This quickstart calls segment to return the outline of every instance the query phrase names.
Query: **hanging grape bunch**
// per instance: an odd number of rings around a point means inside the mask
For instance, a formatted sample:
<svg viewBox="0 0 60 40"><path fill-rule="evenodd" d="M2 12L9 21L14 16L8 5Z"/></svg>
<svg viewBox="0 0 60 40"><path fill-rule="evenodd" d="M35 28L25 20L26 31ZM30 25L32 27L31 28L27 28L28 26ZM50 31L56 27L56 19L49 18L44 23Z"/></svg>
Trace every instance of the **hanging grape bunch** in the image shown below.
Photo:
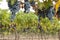
<svg viewBox="0 0 60 40"><path fill-rule="evenodd" d="M53 18L55 14L54 8L55 7L51 6L47 9L47 14L46 15L51 22L52 22Z"/></svg>
<svg viewBox="0 0 60 40"><path fill-rule="evenodd" d="M28 13L30 12L30 2L28 0L24 0L25 4L24 2L24 7L25 11L23 12Z"/></svg>
<svg viewBox="0 0 60 40"><path fill-rule="evenodd" d="M17 11L18 12L20 8L20 1L16 0L7 0L8 2L8 6L11 12L11 23L14 19Z"/></svg>

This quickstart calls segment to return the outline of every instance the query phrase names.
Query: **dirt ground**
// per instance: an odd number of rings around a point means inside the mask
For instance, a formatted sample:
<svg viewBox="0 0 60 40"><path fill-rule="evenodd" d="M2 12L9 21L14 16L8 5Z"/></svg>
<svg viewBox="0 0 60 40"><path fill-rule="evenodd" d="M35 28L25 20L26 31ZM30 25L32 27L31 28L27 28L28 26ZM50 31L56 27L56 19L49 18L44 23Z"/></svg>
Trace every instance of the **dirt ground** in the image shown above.
<svg viewBox="0 0 60 40"><path fill-rule="evenodd" d="M0 40L59 40L58 35L53 35L55 36L49 35L34 35L36 34L30 35L25 34L27 35L16 34L18 35L14 34L16 35L12 34L14 35L0 35Z"/></svg>

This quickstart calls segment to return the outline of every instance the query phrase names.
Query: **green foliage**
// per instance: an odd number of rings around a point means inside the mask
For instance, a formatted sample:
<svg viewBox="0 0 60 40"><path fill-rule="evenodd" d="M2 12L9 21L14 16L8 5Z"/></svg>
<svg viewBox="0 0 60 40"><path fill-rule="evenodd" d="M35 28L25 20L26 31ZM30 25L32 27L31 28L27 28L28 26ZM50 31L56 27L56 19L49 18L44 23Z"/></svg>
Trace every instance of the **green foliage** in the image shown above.
<svg viewBox="0 0 60 40"><path fill-rule="evenodd" d="M50 34L54 34L58 32L59 29L60 31L60 25L59 21L55 18L53 16L53 21L51 22L48 18L44 18L43 20L43 18L39 21L41 21L40 24L42 26L42 30L46 33Z"/></svg>
<svg viewBox="0 0 60 40"><path fill-rule="evenodd" d="M1 3L2 0L0 0Z"/></svg>
<svg viewBox="0 0 60 40"><path fill-rule="evenodd" d="M45 7L44 3L42 3L38 1L39 10L40 8L41 10Z"/></svg>
<svg viewBox="0 0 60 40"><path fill-rule="evenodd" d="M46 9L50 7L51 6L53 6L52 1L50 0L46 1L43 2L43 3Z"/></svg>
<svg viewBox="0 0 60 40"><path fill-rule="evenodd" d="M10 14L6 11L8 10L1 10L0 13L0 22L4 23L2 24L4 25L9 23L10 21Z"/></svg>
<svg viewBox="0 0 60 40"><path fill-rule="evenodd" d="M13 5L18 1L16 0L7 0L7 2L10 1L11 5Z"/></svg>
<svg viewBox="0 0 60 40"><path fill-rule="evenodd" d="M17 13L15 18L14 22L10 22L10 14L11 13L7 12L7 10L0 10L0 24L1 22L0 27L3 27L1 28L0 28L0 32L3 32L4 34L11 33L11 31L15 32L12 30L15 30L11 27L9 30L10 24L11 24L15 23L16 25L16 31L18 32L22 32L20 33L24 32L22 33L26 32L29 33L41 33L41 31L38 27L38 16L33 13L32 12L28 13L21 12L21 11ZM53 21L52 22L47 18L43 18L45 19L41 18L40 22L41 28L42 26L43 33L53 34L57 33L60 29L60 24L58 20L56 19L58 18L53 17ZM4 26L1 26L2 25ZM10 31L10 32L9 33L9 31Z"/></svg>
<svg viewBox="0 0 60 40"><path fill-rule="evenodd" d="M19 30L19 31L23 31L24 29L27 29L28 32L35 32L38 25L38 17L34 13L29 13L29 14L19 13L16 16L15 22L17 24L17 27L16 26L17 30ZM29 28L29 29L28 28ZM29 30L29 31L28 30Z"/></svg>
<svg viewBox="0 0 60 40"><path fill-rule="evenodd" d="M38 5L40 9L46 8L44 9L46 9L53 5L51 0L46 1L48 0L46 0L42 2L41 2L38 0L37 3L38 1Z"/></svg>
<svg viewBox="0 0 60 40"><path fill-rule="evenodd" d="M6 11L8 10L0 10L0 32L4 32L9 30L8 27L9 29L10 19L10 14Z"/></svg>

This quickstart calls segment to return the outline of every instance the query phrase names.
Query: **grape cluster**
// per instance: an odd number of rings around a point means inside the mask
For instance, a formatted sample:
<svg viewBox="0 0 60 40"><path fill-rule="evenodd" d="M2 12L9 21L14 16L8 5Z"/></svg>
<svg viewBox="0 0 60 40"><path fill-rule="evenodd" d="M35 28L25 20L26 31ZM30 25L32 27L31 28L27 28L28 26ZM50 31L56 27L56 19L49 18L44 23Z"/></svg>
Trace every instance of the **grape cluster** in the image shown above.
<svg viewBox="0 0 60 40"><path fill-rule="evenodd" d="M23 12L29 13L30 11L30 2L27 0L23 0L25 1L24 6L25 11Z"/></svg>
<svg viewBox="0 0 60 40"><path fill-rule="evenodd" d="M53 6L50 6L48 9L46 16L48 17L51 22L53 19L52 17L54 16L54 10Z"/></svg>
<svg viewBox="0 0 60 40"><path fill-rule="evenodd" d="M11 12L12 12L11 17L11 21L13 21L15 17L17 11L18 12L20 8L20 1L15 1L17 2L13 5L11 5L11 0L8 1L8 6Z"/></svg>

